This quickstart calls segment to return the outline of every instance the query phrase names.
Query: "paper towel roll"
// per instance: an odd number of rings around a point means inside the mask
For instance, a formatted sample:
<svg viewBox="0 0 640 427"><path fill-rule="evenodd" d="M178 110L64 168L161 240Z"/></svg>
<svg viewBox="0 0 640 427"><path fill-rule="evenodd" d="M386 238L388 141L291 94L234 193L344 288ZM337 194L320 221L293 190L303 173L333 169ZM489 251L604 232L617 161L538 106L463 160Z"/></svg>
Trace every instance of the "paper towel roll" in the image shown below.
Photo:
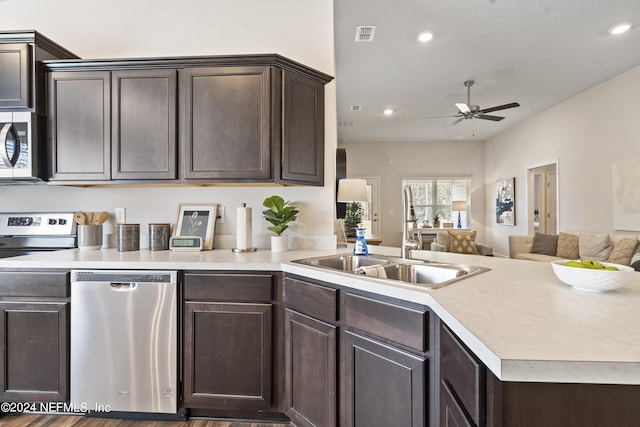
<svg viewBox="0 0 640 427"><path fill-rule="evenodd" d="M245 207L238 207L237 210L237 239L236 248L242 250L250 249L252 244L251 240L252 234L252 225L251 208Z"/></svg>

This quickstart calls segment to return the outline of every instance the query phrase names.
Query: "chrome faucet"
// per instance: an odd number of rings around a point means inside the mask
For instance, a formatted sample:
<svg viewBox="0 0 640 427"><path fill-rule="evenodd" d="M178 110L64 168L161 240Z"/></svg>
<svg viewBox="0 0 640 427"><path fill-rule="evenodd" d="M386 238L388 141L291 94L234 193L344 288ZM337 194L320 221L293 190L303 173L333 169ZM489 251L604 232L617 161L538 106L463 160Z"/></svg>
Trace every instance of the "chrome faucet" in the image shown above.
<svg viewBox="0 0 640 427"><path fill-rule="evenodd" d="M403 191L403 238L401 250L401 254L402 258L410 258L410 251L419 249L419 242L413 239L409 234L409 229L408 224L416 222L415 212L413 204L413 197L411 188L409 185L405 185Z"/></svg>

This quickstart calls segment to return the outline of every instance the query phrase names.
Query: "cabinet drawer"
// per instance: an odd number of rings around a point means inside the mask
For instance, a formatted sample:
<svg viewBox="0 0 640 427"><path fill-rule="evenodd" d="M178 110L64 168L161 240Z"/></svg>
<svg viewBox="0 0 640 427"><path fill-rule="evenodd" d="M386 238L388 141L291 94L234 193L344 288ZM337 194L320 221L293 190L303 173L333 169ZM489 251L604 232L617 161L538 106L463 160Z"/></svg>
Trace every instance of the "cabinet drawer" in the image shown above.
<svg viewBox="0 0 640 427"><path fill-rule="evenodd" d="M429 313L425 310L418 310L347 293L344 298L344 319L348 326L358 329L362 331L422 352L428 351L428 335Z"/></svg>
<svg viewBox="0 0 640 427"><path fill-rule="evenodd" d="M337 290L323 286L310 283L294 279L286 278L284 288L284 300L287 307L295 308L303 313L321 320L336 322L337 320Z"/></svg>
<svg viewBox="0 0 640 427"><path fill-rule="evenodd" d="M441 380L457 401L466 411L476 425L481 425L481 421L484 416L485 382L483 365L464 347L446 326L441 325L440 331L441 373Z"/></svg>
<svg viewBox="0 0 640 427"><path fill-rule="evenodd" d="M185 300L212 301L248 301L271 302L273 293L273 274L262 274L258 273L252 274L205 273L187 272L184 277L184 294Z"/></svg>
<svg viewBox="0 0 640 427"><path fill-rule="evenodd" d="M0 297L60 297L62 298L70 296L70 271L53 271L42 270L38 271L0 271Z"/></svg>

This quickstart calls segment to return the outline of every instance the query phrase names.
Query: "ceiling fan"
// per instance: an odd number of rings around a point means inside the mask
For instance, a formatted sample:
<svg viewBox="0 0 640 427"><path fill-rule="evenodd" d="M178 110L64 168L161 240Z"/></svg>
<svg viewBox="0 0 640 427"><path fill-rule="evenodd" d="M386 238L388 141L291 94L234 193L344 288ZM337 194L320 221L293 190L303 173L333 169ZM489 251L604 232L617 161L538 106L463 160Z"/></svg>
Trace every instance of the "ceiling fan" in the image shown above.
<svg viewBox="0 0 640 427"><path fill-rule="evenodd" d="M493 121L501 121L506 117L485 114L497 111L521 106L516 102L482 109L477 105L471 104L470 97L470 90L475 82L472 80L468 80L463 83L467 89L467 103L457 103L455 104L459 111L457 115L449 117L458 117L450 126L453 126L466 119L472 119L474 118Z"/></svg>

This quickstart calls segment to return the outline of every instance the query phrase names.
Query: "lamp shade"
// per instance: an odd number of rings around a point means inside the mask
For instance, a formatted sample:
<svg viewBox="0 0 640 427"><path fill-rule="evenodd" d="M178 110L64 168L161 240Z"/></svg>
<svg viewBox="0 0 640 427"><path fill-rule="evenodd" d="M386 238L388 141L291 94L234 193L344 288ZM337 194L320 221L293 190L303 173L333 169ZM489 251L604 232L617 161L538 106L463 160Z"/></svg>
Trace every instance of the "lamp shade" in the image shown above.
<svg viewBox="0 0 640 427"><path fill-rule="evenodd" d="M347 202L366 201L368 200L367 191L367 184L365 179L340 179L338 185L337 202Z"/></svg>
<svg viewBox="0 0 640 427"><path fill-rule="evenodd" d="M463 211L467 210L467 202L465 201L452 201L452 206L451 210L454 211Z"/></svg>

